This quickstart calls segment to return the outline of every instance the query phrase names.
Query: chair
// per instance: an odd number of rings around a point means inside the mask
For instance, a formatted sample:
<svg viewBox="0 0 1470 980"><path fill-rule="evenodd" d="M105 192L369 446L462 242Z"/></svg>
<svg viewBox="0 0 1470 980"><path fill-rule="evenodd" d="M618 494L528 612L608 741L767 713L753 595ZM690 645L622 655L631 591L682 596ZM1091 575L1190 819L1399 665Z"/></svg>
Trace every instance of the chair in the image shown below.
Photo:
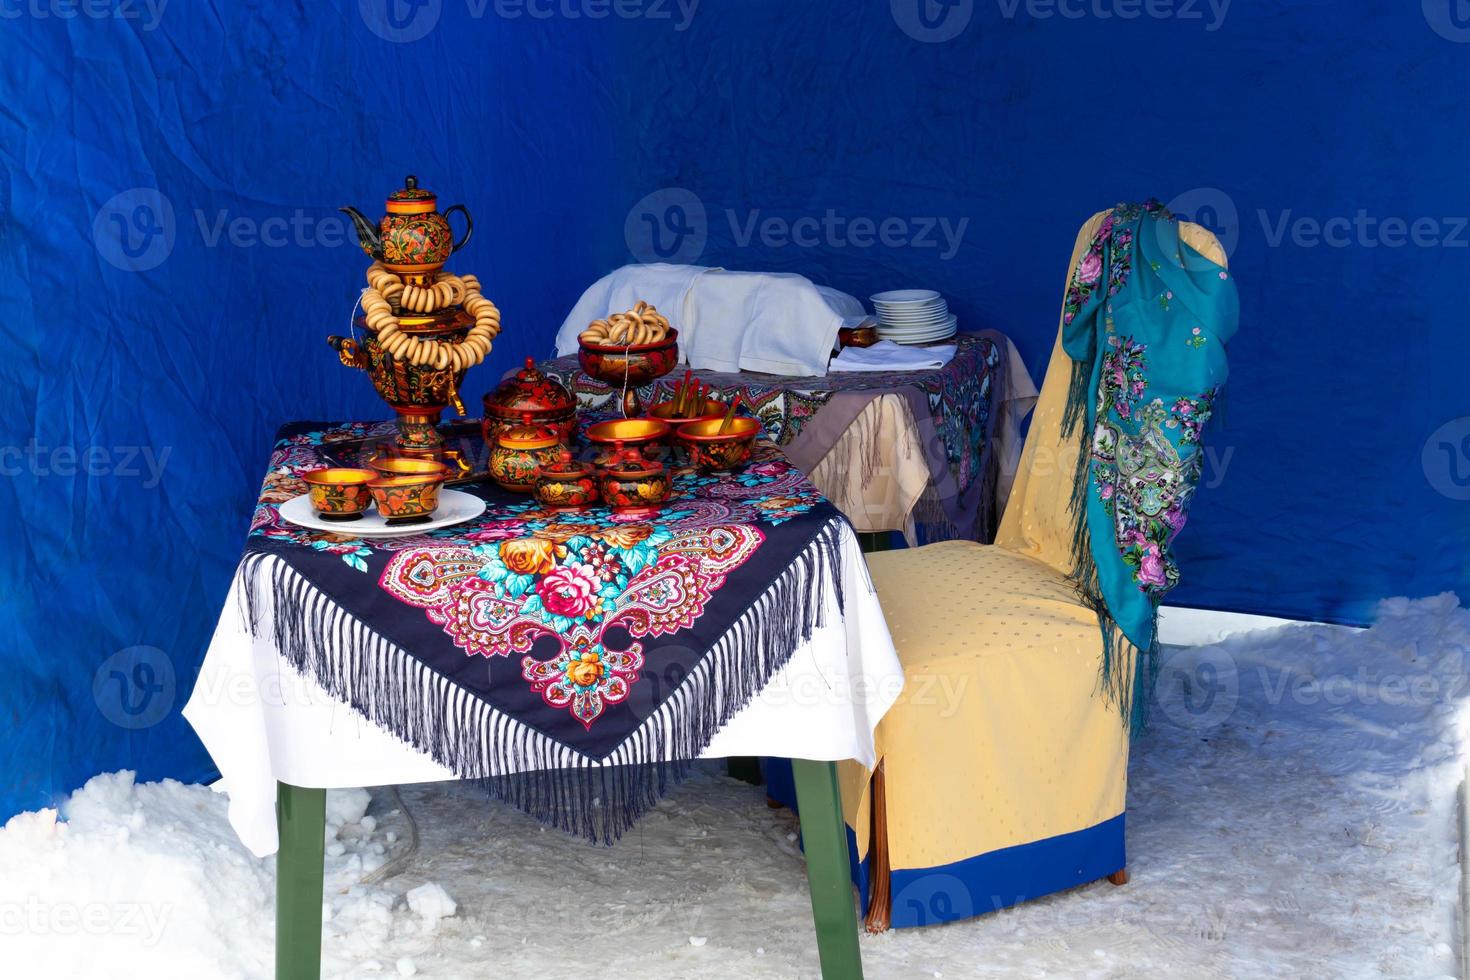
<svg viewBox="0 0 1470 980"><path fill-rule="evenodd" d="M871 573L905 669L905 692L877 728L878 768L871 772L855 762L840 766L845 815L855 851L854 875L866 907L868 931L961 919L1106 877L1118 885L1127 882L1124 819L1129 739L1120 708L1099 690L1102 644L1096 614L1077 600L1070 583L1072 522L1068 512L1083 426L1064 440L1061 421L1072 369L1059 330L1015 483L994 546L955 541L869 555ZM1206 229L1184 222L1180 236L1199 252L1224 266L1224 250ZM1069 276L1107 212L1101 212L1081 227L1069 266Z"/></svg>

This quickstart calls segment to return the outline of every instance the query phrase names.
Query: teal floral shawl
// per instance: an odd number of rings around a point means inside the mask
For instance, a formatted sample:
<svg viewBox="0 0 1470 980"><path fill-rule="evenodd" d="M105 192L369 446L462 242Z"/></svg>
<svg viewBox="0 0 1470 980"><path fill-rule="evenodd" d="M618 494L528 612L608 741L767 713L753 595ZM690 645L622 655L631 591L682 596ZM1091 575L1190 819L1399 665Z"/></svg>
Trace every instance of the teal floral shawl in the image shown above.
<svg viewBox="0 0 1470 980"><path fill-rule="evenodd" d="M1063 348L1075 363L1063 430L1068 437L1085 424L1072 506L1074 582L1084 600L1097 611L1104 638L1103 687L1120 702L1135 731L1143 724L1148 683L1157 665L1157 607L1181 577L1171 547L1185 520L1202 471L1201 437L1228 374L1225 344L1236 330L1239 312L1236 285L1226 270L1181 241L1177 220L1156 201L1116 206L1103 221L1069 281L1063 312Z"/></svg>

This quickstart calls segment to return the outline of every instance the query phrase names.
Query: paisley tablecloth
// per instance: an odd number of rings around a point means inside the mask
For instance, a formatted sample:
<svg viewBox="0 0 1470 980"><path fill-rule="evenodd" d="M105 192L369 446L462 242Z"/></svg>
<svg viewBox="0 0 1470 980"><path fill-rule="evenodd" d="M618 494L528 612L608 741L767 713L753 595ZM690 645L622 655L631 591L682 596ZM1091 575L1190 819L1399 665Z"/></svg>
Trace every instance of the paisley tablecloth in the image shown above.
<svg viewBox="0 0 1470 980"><path fill-rule="evenodd" d="M300 675L279 689L302 687L381 729L420 770L474 780L545 822L599 841L612 841L657 799L820 631L843 623L855 601L869 639L858 670L868 688L840 710L843 754L870 755L872 727L897 694L898 668L849 525L772 443L760 443L752 463L738 473L713 476L678 470L674 498L659 510L554 512L488 485L463 486L488 501L484 515L464 525L404 537L371 539L307 530L283 521L279 504L304 492L303 470L353 463L382 425L296 423L280 430L227 610L186 713L234 790L237 774L261 783L261 769L285 779L281 729L304 717L259 721L267 705L220 704L219 687L246 677L269 681L270 667ZM232 766L242 728L259 732L266 745ZM830 659L822 670L846 692L846 670L833 671ZM256 845L271 850L274 837L256 831ZM254 787L254 817L258 821L262 788Z"/></svg>
<svg viewBox="0 0 1470 980"><path fill-rule="evenodd" d="M1000 503L997 493L1008 448L1001 444L1034 402L1035 389L1008 339L995 331L959 335L956 356L941 370L882 373L831 373L822 377L787 377L746 372L693 372L715 397L728 401L738 393L799 468L862 530L899 530L914 536L916 524L923 539L989 538ZM574 356L542 362L541 368L571 388L583 408L611 411L621 393L580 371ZM667 399L684 374L677 371L638 390L647 403Z"/></svg>

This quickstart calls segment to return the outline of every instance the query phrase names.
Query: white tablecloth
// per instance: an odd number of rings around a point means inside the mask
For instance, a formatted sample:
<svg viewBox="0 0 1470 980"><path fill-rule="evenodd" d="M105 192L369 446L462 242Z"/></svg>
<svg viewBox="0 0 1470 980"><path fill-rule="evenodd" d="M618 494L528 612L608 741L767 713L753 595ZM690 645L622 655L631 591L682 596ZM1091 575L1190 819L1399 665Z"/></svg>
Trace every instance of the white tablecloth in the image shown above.
<svg viewBox="0 0 1470 980"><path fill-rule="evenodd" d="M285 663L269 641L252 636L241 615L238 578L227 599L193 693L183 712L211 754L225 780L231 824L250 851L262 857L277 850L276 781L307 787L336 788L453 780L459 777L389 732L374 725ZM839 612L834 598L829 603L828 625L817 630L755 699L718 731L701 757L776 756L831 761L854 759L870 766L875 762L873 731L902 688L902 671L855 537L845 530L841 550L846 611Z"/></svg>

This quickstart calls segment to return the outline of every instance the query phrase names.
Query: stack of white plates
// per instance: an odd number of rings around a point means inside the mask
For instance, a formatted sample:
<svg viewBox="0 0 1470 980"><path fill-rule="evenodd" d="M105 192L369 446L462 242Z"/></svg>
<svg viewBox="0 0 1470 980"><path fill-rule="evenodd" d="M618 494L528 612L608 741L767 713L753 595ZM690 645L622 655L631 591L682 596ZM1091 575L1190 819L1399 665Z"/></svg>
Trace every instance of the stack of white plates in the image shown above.
<svg viewBox="0 0 1470 980"><path fill-rule="evenodd" d="M948 339L955 336L957 319L948 309L947 302L937 291L922 289L904 289L882 292L871 296L878 318L877 332L880 338L903 344L926 344Z"/></svg>

